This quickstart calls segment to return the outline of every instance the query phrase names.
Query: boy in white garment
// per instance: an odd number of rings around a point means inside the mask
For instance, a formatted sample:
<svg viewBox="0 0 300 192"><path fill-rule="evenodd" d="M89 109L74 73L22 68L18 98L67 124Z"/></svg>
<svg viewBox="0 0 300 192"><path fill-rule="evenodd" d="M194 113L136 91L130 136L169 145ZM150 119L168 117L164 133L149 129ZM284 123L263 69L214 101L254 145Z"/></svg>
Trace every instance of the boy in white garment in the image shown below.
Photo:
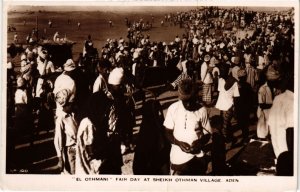
<svg viewBox="0 0 300 192"><path fill-rule="evenodd" d="M56 150L57 156L59 160L58 165L63 174L75 174L75 168L76 146L76 142L78 125L77 124L74 117L74 113L72 111L72 107L69 101L71 91L67 89L62 89L61 91L57 92L55 96L56 102L62 106L62 110L57 115L55 126L54 145Z"/></svg>

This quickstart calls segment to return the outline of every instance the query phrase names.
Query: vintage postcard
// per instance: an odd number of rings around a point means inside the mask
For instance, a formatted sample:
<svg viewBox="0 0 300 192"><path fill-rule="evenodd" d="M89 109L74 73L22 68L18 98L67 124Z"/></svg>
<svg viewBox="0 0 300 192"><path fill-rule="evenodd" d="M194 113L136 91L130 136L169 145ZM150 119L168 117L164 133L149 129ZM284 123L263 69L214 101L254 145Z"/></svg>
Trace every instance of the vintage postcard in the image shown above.
<svg viewBox="0 0 300 192"><path fill-rule="evenodd" d="M28 1L3 1L2 31L1 114L1 161L0 190L38 190L155 191L296 191L298 175L298 125L299 1L264 0L260 2L252 1L149 1Z"/></svg>

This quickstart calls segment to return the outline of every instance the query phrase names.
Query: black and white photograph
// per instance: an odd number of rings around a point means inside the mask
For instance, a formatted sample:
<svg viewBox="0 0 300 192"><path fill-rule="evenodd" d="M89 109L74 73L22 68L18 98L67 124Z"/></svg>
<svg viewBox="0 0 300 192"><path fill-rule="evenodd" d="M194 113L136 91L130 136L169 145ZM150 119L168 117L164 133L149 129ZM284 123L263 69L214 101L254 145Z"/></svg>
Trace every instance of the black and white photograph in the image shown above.
<svg viewBox="0 0 300 192"><path fill-rule="evenodd" d="M234 183L253 175L252 185L261 178L270 180L280 178L292 180L289 190L296 190L298 136L298 74L299 30L299 10L297 6L282 3L275 6L270 3L264 5L218 4L175 5L169 4L158 6L153 2L149 5L109 5L85 3L80 6L53 4L7 4L3 23L4 39L2 77L2 122L3 144L1 151L5 161L3 174L12 177L25 176L60 178L69 177L72 182L77 175L87 182L86 178L112 181L149 176L151 181L159 180L162 185L181 180L184 186L195 180L201 187L204 177L206 182Z"/></svg>

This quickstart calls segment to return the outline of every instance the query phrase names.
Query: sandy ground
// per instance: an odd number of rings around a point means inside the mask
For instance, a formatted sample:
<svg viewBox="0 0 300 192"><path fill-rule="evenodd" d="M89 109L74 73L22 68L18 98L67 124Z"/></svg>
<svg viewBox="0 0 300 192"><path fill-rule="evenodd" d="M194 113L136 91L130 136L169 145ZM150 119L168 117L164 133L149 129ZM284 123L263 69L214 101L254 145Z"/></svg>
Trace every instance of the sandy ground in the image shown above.
<svg viewBox="0 0 300 192"><path fill-rule="evenodd" d="M53 40L53 36L57 31L62 37L66 36L69 40L77 42L76 43L73 48L73 55L75 56L82 52L83 44L89 34L91 35L95 47L99 50L104 44L108 38L113 39L118 39L122 36L126 40L127 32L127 28L125 24L125 20L126 16L131 21L135 20L137 21L142 18L145 21L151 21L151 13L154 17L154 21L153 28L149 31L145 32L145 34L150 34L150 41L164 41L169 42L174 40L176 35L182 35L183 30L178 27L170 26L166 25L163 27L160 26L160 22L164 17L164 13L157 11L151 12L147 11L143 12L125 12L119 11L117 12L43 12L36 12L32 14L26 13L16 13L12 12L8 14L8 25L16 27L19 41L21 43L25 43L26 36L36 27L36 18L38 18L38 28L40 31L40 35ZM14 42L13 41L14 32L9 32L7 38L8 43ZM113 22L113 27L110 29L108 22L110 18ZM53 24L52 28L48 28L48 21L51 20ZM77 23L81 22L81 29L77 30ZM67 24L67 19L71 19L71 25ZM26 20L26 25L23 24L24 20Z"/></svg>

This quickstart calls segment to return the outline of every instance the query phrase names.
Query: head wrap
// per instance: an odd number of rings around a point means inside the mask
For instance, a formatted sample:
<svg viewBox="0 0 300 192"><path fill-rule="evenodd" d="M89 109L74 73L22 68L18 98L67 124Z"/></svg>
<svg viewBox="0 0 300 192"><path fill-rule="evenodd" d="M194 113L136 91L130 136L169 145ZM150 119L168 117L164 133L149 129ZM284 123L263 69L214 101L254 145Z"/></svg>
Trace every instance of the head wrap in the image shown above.
<svg viewBox="0 0 300 192"><path fill-rule="evenodd" d="M123 68L120 67L119 69L118 67L114 69L110 72L108 80L108 84L115 85L120 85L124 75L124 71Z"/></svg>
<svg viewBox="0 0 300 192"><path fill-rule="evenodd" d="M63 89L59 91L58 91L55 96L55 101L61 105L61 106L65 106L68 102L71 92L69 89Z"/></svg>
<svg viewBox="0 0 300 192"><path fill-rule="evenodd" d="M68 59L65 63L64 66L64 70L67 71L71 71L75 69L76 67L76 66L73 60L72 59Z"/></svg>
<svg viewBox="0 0 300 192"><path fill-rule="evenodd" d="M195 85L191 79L182 79L184 80L180 81L178 88L178 93L179 99L185 101L183 100L188 100L193 96L195 95L196 89Z"/></svg>
<svg viewBox="0 0 300 192"><path fill-rule="evenodd" d="M25 85L25 79L22 77L18 77L17 82L17 87L21 87Z"/></svg>
<svg viewBox="0 0 300 192"><path fill-rule="evenodd" d="M239 77L243 77L247 76L247 73L245 69L239 69L237 73L238 78Z"/></svg>
<svg viewBox="0 0 300 192"><path fill-rule="evenodd" d="M210 59L211 59L209 55L205 55L204 60L206 62L210 61Z"/></svg>
<svg viewBox="0 0 300 192"><path fill-rule="evenodd" d="M280 75L279 71L275 70L275 69L271 64L268 68L268 70L266 72L266 76L267 80L272 81L280 79Z"/></svg>
<svg viewBox="0 0 300 192"><path fill-rule="evenodd" d="M237 56L235 56L233 60L233 62L235 65L239 65L240 63L240 58Z"/></svg>

